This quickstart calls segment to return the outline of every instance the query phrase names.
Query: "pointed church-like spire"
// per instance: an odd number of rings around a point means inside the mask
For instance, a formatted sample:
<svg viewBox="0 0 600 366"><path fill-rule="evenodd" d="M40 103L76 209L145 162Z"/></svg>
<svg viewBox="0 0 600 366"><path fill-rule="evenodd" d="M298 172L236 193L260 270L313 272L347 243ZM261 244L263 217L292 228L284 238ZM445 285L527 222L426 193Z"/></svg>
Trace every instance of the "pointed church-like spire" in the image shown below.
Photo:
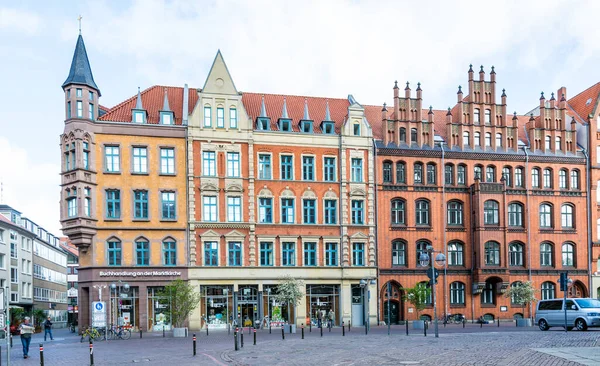
<svg viewBox="0 0 600 366"><path fill-rule="evenodd" d="M289 117L287 109L287 104L286 97L284 97L283 107L282 110L282 114L281 118L284 119L289 119Z"/></svg>
<svg viewBox="0 0 600 366"><path fill-rule="evenodd" d="M165 88L164 91L164 97L163 106L161 110L164 111L171 111L170 108L167 93L167 88Z"/></svg>
<svg viewBox="0 0 600 366"><path fill-rule="evenodd" d="M332 119L331 120L329 105L328 100L326 100L326 104L325 119L323 120L327 121L331 121Z"/></svg>
<svg viewBox="0 0 600 366"><path fill-rule="evenodd" d="M71 84L85 85L94 89L100 94L100 91L94 80L83 39L80 33L78 37L69 73L68 77L62 85L63 88Z"/></svg>
<svg viewBox="0 0 600 366"><path fill-rule="evenodd" d="M259 117L263 117L266 118L268 117L266 112L266 108L265 104L264 95L263 95L261 100L261 104L260 115Z"/></svg>
<svg viewBox="0 0 600 366"><path fill-rule="evenodd" d="M138 91L136 103L135 109L143 110L142 100L141 96L140 87L138 87Z"/></svg>
<svg viewBox="0 0 600 366"><path fill-rule="evenodd" d="M306 97L305 100L304 113L303 120L310 120L309 112L308 108L307 99Z"/></svg>

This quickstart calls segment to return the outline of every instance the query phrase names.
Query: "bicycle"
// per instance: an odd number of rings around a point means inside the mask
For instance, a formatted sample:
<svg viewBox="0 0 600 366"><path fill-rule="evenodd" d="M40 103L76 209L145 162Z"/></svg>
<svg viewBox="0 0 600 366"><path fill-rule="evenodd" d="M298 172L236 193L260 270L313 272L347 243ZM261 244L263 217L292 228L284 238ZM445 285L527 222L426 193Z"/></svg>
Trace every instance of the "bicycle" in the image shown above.
<svg viewBox="0 0 600 366"><path fill-rule="evenodd" d="M113 323L107 333L107 340L116 339L128 340L131 336L131 331L128 329L122 326L115 326Z"/></svg>
<svg viewBox="0 0 600 366"><path fill-rule="evenodd" d="M69 329L71 333L75 333L76 331L76 327L74 323L70 323L72 324L69 324Z"/></svg>
<svg viewBox="0 0 600 366"><path fill-rule="evenodd" d="M89 341L103 338L102 334L98 331L98 329L91 327L87 327L82 333L80 341L81 344L87 336L88 340ZM103 340L106 340L105 336Z"/></svg>

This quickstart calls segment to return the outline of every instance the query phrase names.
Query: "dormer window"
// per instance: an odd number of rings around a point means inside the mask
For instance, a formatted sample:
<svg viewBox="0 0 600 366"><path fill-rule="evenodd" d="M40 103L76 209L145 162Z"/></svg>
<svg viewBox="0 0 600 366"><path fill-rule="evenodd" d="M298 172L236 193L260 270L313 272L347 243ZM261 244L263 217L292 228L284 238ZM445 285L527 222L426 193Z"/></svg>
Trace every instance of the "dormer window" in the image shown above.
<svg viewBox="0 0 600 366"><path fill-rule="evenodd" d="M323 133L326 134L333 134L335 133L334 124L333 122L323 122Z"/></svg>
<svg viewBox="0 0 600 366"><path fill-rule="evenodd" d="M301 128L302 132L307 133L313 133L313 126L312 121L303 120L302 122L301 120Z"/></svg>
<svg viewBox="0 0 600 366"><path fill-rule="evenodd" d="M81 88L77 88L76 91L76 97L81 98L82 96L82 90Z"/></svg>
<svg viewBox="0 0 600 366"><path fill-rule="evenodd" d="M160 112L160 123L164 125L173 125L173 113L171 112Z"/></svg>
<svg viewBox="0 0 600 366"><path fill-rule="evenodd" d="M279 130L285 132L290 132L292 131L291 126L291 120L287 119L280 119L279 122Z"/></svg>
<svg viewBox="0 0 600 366"><path fill-rule="evenodd" d="M144 111L135 111L133 112L134 118L134 122L137 123L145 123L145 115Z"/></svg>
<svg viewBox="0 0 600 366"><path fill-rule="evenodd" d="M356 136L360 136L360 125L359 123L355 123L354 125L353 123L353 135Z"/></svg>
<svg viewBox="0 0 600 366"><path fill-rule="evenodd" d="M270 120L271 119L262 117L257 119L257 127L255 127L259 130L267 131L270 130Z"/></svg>

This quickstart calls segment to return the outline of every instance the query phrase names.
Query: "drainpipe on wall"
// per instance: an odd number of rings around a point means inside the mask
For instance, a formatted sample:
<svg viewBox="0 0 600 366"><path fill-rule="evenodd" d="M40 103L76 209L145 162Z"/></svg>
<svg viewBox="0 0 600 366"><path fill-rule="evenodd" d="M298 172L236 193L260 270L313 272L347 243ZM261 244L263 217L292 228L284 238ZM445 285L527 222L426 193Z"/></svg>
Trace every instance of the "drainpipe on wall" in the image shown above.
<svg viewBox="0 0 600 366"><path fill-rule="evenodd" d="M337 165L338 170L339 190L340 199L338 200L339 204L339 210L338 208L339 216L340 244L340 249L339 258L341 271L340 288L340 306L341 320L344 321L344 316L343 299L344 295L343 291L344 277L343 252L344 251L343 244L343 234L342 211L342 199L345 197L342 197L343 187L342 170L341 166L342 162L342 146L343 124L342 129L338 137L339 143L339 161ZM350 293L349 295L351 299L350 304L350 322L352 318L352 284L350 284Z"/></svg>
<svg viewBox="0 0 600 366"><path fill-rule="evenodd" d="M440 141L441 153L441 158L442 180L442 201L443 223L443 239L444 253L447 261L444 267L444 287L443 291L444 297L444 316L447 316L448 312L448 292L447 269L448 258L447 245L447 238L446 234L447 226L447 211L445 195L445 156L444 143Z"/></svg>
<svg viewBox="0 0 600 366"><path fill-rule="evenodd" d="M381 309L380 284L379 281L380 275L378 263L378 216L377 181L377 169L378 165L377 158L377 152L375 144L374 138L372 138L373 147L374 165L373 167L374 171L374 206L374 219L375 225L374 229L375 247L375 260L377 283L377 323L379 324L381 317L380 311ZM391 298L391 294L388 292L388 300ZM390 322L390 319L387 320Z"/></svg>
<svg viewBox="0 0 600 366"><path fill-rule="evenodd" d="M531 228L530 221L531 223L529 202L530 190L530 180L526 177L528 177L529 167L529 157L526 146L523 146L523 151L525 155L525 170L524 174L526 193L526 208L527 216L526 214L527 222L527 247L528 276L528 280L532 282L532 276L531 247ZM533 312L533 304L529 302L529 309L530 317Z"/></svg>
<svg viewBox="0 0 600 366"><path fill-rule="evenodd" d="M475 252L475 222L473 202L473 186L470 187L471 191L469 196L471 213L471 246L472 250L471 267L471 314L472 322L474 322L475 315L474 312L475 308L474 305L475 299L475 295L473 290L473 286L475 283L475 262L476 258L474 254Z"/></svg>
<svg viewBox="0 0 600 366"><path fill-rule="evenodd" d="M591 209L590 186L590 180L591 162L588 154L585 148L583 148L582 152L585 157L586 161L586 198L587 212L588 228L587 232L588 252L588 281L589 297L593 297L592 292L593 288L592 277L593 272L592 265L592 232L593 224L591 216L592 208Z"/></svg>

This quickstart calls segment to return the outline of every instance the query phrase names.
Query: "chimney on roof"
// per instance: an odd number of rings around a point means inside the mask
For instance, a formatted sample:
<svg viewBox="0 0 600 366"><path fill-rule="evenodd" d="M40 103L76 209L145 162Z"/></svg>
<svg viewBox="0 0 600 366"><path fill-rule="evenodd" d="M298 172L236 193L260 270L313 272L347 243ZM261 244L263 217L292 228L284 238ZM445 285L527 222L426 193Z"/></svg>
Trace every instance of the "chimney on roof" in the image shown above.
<svg viewBox="0 0 600 366"><path fill-rule="evenodd" d="M484 69L482 64L480 67L479 75L480 81L484 81L484 76L485 74Z"/></svg>
<svg viewBox="0 0 600 366"><path fill-rule="evenodd" d="M411 95L411 90L409 86L409 82L407 80L405 90L405 97L406 99L410 99Z"/></svg>
<svg viewBox="0 0 600 366"><path fill-rule="evenodd" d="M189 92L188 83L184 84L183 94L183 98L182 119L182 125L187 125L188 123L189 99Z"/></svg>
<svg viewBox="0 0 600 366"><path fill-rule="evenodd" d="M395 83L393 90L394 90L394 116L393 114L394 120L399 120L399 88L396 80Z"/></svg>
<svg viewBox="0 0 600 366"><path fill-rule="evenodd" d="M265 104L264 97L264 95L262 95L261 102L260 114L259 117L263 117L266 118L267 116Z"/></svg>
<svg viewBox="0 0 600 366"><path fill-rule="evenodd" d="M286 97L284 97L283 105L282 110L282 114L281 119L289 119L288 111L287 110L287 106Z"/></svg>

